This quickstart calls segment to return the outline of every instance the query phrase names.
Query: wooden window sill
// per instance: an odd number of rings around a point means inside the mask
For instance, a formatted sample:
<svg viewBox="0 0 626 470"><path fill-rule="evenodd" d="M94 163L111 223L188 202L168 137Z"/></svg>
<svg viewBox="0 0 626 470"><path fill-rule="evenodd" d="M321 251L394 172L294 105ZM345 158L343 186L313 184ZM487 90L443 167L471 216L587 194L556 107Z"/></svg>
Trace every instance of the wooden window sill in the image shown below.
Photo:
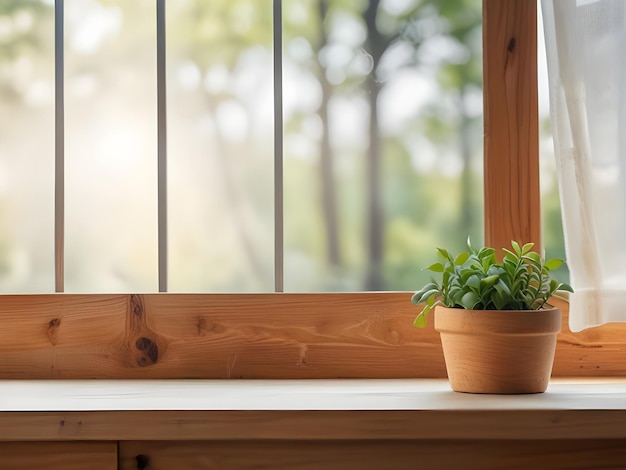
<svg viewBox="0 0 626 470"><path fill-rule="evenodd" d="M119 440L252 440L457 439L626 439L626 379L555 379L545 394L513 396L471 395L451 392L446 379L363 380L230 380L132 380L0 381L0 441Z"/></svg>

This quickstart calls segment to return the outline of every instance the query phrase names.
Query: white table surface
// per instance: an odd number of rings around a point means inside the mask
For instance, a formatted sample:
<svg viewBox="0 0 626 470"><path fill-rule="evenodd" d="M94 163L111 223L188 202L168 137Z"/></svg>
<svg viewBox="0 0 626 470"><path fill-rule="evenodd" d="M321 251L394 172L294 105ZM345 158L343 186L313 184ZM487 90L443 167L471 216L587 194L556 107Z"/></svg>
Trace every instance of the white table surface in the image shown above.
<svg viewBox="0 0 626 470"><path fill-rule="evenodd" d="M56 380L0 380L0 411L116 411L139 410L521 410L597 410L626 409L626 379L553 380L546 393L526 395L477 395L452 392L446 379L426 379L364 380Z"/></svg>

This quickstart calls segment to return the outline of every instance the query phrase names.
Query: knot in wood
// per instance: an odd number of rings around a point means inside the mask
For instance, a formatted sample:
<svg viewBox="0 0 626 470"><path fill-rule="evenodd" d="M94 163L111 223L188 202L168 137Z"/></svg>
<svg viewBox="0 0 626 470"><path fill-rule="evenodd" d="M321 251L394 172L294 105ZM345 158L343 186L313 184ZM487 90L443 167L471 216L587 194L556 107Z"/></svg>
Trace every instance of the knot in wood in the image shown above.
<svg viewBox="0 0 626 470"><path fill-rule="evenodd" d="M131 309L134 315L138 317L142 317L144 313L144 310L142 301L140 296L135 295L131 295Z"/></svg>
<svg viewBox="0 0 626 470"><path fill-rule="evenodd" d="M516 39L515 37L511 37L507 47L507 51L510 53L514 52L514 51L516 47Z"/></svg>
<svg viewBox="0 0 626 470"><path fill-rule="evenodd" d="M48 329L47 333L51 344L56 345L57 343L57 333L61 323L61 319L59 318L55 318L51 320L50 320L48 325Z"/></svg>
<svg viewBox="0 0 626 470"><path fill-rule="evenodd" d="M141 454L140 454L135 457L137 468L139 470L146 470L150 464L150 460L148 456Z"/></svg>
<svg viewBox="0 0 626 470"><path fill-rule="evenodd" d="M158 347L156 343L150 339L146 337L141 337L136 340L135 347L143 353L137 361L138 365L144 367L149 365L154 364L158 361L159 354Z"/></svg>
<svg viewBox="0 0 626 470"><path fill-rule="evenodd" d="M207 324L205 319L201 317L202 318L199 318L196 324L197 329L197 333L199 336L203 336L206 334L207 330Z"/></svg>

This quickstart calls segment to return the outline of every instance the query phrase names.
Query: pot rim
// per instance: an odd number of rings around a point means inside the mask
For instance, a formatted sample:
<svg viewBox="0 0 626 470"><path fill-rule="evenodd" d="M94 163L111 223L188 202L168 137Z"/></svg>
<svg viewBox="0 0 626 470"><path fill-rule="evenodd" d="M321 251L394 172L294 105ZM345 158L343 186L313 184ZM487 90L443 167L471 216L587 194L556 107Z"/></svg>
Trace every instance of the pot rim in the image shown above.
<svg viewBox="0 0 626 470"><path fill-rule="evenodd" d="M509 335L539 335L560 333L562 316L561 311L558 307L536 310L470 310L458 308L452 308L439 305L435 309L435 329L441 333L481 334L486 335L496 334Z"/></svg>

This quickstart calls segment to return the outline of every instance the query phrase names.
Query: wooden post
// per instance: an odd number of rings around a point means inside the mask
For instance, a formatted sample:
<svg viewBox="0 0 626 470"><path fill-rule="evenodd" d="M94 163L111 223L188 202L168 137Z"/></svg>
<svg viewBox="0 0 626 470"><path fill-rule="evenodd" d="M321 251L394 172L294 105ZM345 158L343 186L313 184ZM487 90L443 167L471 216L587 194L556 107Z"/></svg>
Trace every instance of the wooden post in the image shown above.
<svg viewBox="0 0 626 470"><path fill-rule="evenodd" d="M485 244L496 248L509 247L511 239L521 243L534 242L537 249L541 248L541 237L539 187L537 75L537 2L526 0L483 0L483 37L484 143Z"/></svg>

